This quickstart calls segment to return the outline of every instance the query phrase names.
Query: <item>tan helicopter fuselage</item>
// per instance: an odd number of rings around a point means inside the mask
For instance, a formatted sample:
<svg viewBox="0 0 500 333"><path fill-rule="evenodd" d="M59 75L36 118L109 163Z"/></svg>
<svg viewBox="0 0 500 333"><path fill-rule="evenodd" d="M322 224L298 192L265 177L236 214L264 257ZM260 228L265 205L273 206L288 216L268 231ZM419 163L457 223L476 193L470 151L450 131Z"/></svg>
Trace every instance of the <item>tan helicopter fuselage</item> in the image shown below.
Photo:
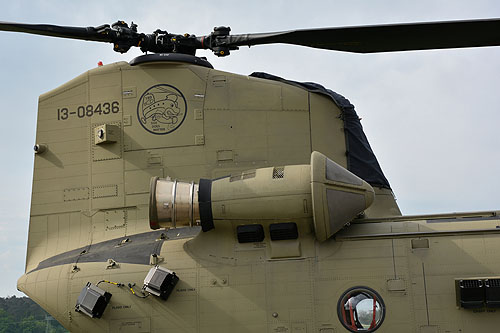
<svg viewBox="0 0 500 333"><path fill-rule="evenodd" d="M319 152L347 169L346 142L340 110L330 98L289 84L223 72L196 64L173 61L145 62L133 65L121 62L92 69L58 88L40 96L28 245L25 274L18 280L18 288L30 296L71 332L316 332L327 333L348 331L343 324L338 302L353 286L375 291L385 309L378 332L464 332L495 331L500 325L500 315L492 305L466 309L460 303L459 281L466 279L485 281L500 276L498 231L500 220L495 212L410 217L402 217L390 189L374 187L375 196L373 204L341 231L325 240L319 238L307 185L299 195L304 204L295 216L288 218L289 207L270 198L252 206L243 206L244 217L214 218L214 229L204 232L197 226L150 230L150 181L152 177L167 178L187 182L231 176L227 181L251 182L256 173L276 167L283 167L284 176L274 179L270 172L268 184L298 180L293 166L310 166L312 152ZM87 282L95 284L102 280L123 283L122 288L105 282L98 286L113 295L101 318L92 318L74 309L77 299ZM139 291L148 272L155 264L174 271L180 280L166 301L152 295L144 299ZM298 236L272 241L270 225L286 222L296 223ZM243 225L261 225L265 236L260 241L239 242L237 229ZM225 205L218 205L219 213L226 214ZM283 218L269 218L280 212L284 212ZM311 183L306 172L303 185ZM129 282L137 295L132 295Z"/></svg>

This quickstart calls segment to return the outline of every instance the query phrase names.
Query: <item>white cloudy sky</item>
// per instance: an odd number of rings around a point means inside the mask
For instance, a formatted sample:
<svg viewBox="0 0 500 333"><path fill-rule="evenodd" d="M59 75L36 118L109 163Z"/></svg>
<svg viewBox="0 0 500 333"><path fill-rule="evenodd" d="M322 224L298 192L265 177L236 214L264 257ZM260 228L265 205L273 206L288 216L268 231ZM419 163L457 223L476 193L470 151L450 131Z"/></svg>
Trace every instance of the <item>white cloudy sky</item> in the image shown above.
<svg viewBox="0 0 500 333"><path fill-rule="evenodd" d="M219 59L207 52L198 55L207 56L216 69L246 74L256 71L264 71L293 80L318 82L350 99L356 108L371 144L405 214L410 214L500 209L498 197L500 163L498 126L500 118L500 48L430 51L369 55L346 54L294 46L275 45L243 48L227 58ZM230 26L233 33L276 31L303 28L500 17L500 2L492 0L448 0L438 1L382 0L376 1L358 0L302 1L293 0L267 1L258 0L241 2L233 1L100 1L0 0L0 20L30 23L45 23L80 26L96 26L121 20L137 22L140 31L149 33L159 28L178 33L208 34L216 24ZM16 280L23 273L29 216L37 101L39 95L94 67L100 60L106 63L122 60L128 61L140 53L136 51L123 55L113 53L111 45L10 33L0 33L0 110L3 119L0 123L1 160L0 169L0 296L17 295Z"/></svg>

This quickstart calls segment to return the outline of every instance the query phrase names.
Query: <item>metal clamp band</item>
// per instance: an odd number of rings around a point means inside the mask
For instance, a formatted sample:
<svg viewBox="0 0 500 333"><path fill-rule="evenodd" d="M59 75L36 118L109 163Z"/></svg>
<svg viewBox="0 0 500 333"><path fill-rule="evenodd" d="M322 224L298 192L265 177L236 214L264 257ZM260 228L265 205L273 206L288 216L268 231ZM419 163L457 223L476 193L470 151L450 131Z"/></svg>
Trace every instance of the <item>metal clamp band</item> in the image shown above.
<svg viewBox="0 0 500 333"><path fill-rule="evenodd" d="M200 217L202 229L205 232L214 229L214 225L211 202L212 180L206 179L201 178L199 182L198 196L198 200L200 212Z"/></svg>
<svg viewBox="0 0 500 333"><path fill-rule="evenodd" d="M173 228L176 228L176 199L177 185L178 181L176 180L175 179L172 185L172 212L171 210L172 218L172 222Z"/></svg>
<svg viewBox="0 0 500 333"><path fill-rule="evenodd" d="M193 219L194 211L193 213L194 207L194 182L192 181L190 185L189 202L189 225L191 228L194 224L194 217Z"/></svg>
<svg viewBox="0 0 500 333"><path fill-rule="evenodd" d="M150 228L154 230L161 228L158 222L157 206L156 197L156 192L157 182L159 178L160 177L153 177L150 182L150 191L149 210L149 214Z"/></svg>

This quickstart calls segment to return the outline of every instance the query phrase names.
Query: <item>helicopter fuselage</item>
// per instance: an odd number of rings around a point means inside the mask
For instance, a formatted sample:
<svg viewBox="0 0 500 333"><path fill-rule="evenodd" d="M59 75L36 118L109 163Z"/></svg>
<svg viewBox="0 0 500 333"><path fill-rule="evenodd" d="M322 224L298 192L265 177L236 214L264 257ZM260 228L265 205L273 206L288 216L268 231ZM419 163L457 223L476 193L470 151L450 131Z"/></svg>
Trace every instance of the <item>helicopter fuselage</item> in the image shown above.
<svg viewBox="0 0 500 333"><path fill-rule="evenodd" d="M329 97L282 82L216 71L200 59L193 56L189 62L156 57L131 63L121 62L96 68L41 96L39 102L37 144L45 149L36 153L35 161L26 272L18 281L18 288L28 295L71 331L150 332L341 332L345 331L416 332L461 332L494 330L500 323L497 312L496 279L500 275L496 242L500 220L495 212L409 217L402 217L390 189L373 185L375 196L373 204L342 230L324 241L318 240L311 202L304 199L303 216L286 219L273 219L262 215L260 206L246 207L244 219L214 219L212 230L201 231L199 226L150 230L150 178L155 177L177 179L188 182L229 176L229 181L247 181L255 176L256 170L310 164L312 152L320 152L344 168L349 168L342 110ZM104 281L98 286L112 295L100 319L73 310L86 283ZM157 265L174 271L179 280L166 300L139 291L149 271ZM222 204L220 214L231 214ZM470 293L460 291L471 284Z"/></svg>

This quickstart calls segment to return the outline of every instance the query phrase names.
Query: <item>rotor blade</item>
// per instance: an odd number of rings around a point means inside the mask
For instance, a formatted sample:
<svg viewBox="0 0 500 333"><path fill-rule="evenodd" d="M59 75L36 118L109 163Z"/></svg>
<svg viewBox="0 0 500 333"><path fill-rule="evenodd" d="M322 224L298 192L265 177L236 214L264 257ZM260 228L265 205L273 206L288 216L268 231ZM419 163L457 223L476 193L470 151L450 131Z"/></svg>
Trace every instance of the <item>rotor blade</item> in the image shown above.
<svg viewBox="0 0 500 333"><path fill-rule="evenodd" d="M105 29L101 29L92 27L71 27L40 24L27 24L8 22L0 22L0 31L7 31L18 32L41 35L64 38L77 39L92 41L109 42L113 42L112 37L107 33Z"/></svg>
<svg viewBox="0 0 500 333"><path fill-rule="evenodd" d="M262 44L281 43L292 44L324 49L360 53L368 53L451 48L493 46L500 46L500 19L489 19L485 20L455 21L420 23L381 25L317 29L295 30L281 32L238 35L230 35L228 41L224 46L249 46Z"/></svg>

